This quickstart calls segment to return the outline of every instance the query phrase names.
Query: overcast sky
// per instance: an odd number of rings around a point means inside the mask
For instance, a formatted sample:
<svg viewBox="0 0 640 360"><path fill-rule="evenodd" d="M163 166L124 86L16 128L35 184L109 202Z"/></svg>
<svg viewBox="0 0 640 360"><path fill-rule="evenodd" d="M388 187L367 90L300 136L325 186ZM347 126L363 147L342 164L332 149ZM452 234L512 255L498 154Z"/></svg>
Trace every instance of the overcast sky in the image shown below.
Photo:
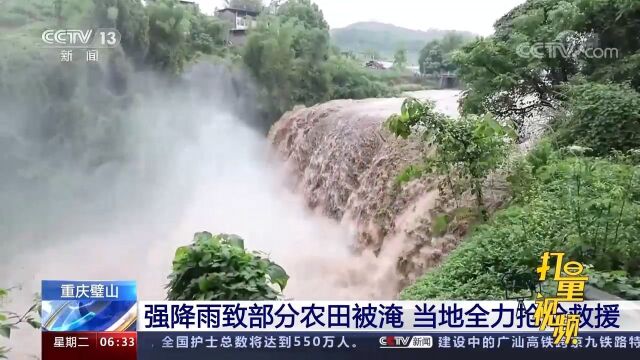
<svg viewBox="0 0 640 360"><path fill-rule="evenodd" d="M313 0L322 10L326 19L332 28L343 27L355 22L366 21L373 21L382 22L413 29L426 30L430 28L445 29L466 30L482 35L488 35L492 33L492 26L495 20L517 5L524 2L524 0L395 0L391 1L383 0ZM217 7L222 7L224 0L198 0L203 11L212 12Z"/></svg>

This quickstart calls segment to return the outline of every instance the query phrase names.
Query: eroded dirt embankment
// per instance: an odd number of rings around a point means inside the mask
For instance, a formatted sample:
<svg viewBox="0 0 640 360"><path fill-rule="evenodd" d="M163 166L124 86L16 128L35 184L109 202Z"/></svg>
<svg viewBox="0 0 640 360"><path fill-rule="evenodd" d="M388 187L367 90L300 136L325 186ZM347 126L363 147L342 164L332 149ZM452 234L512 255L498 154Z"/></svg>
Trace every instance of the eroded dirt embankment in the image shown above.
<svg viewBox="0 0 640 360"><path fill-rule="evenodd" d="M456 202L438 190L436 178L428 176L400 186L396 181L397 175L408 166L419 162L428 151L418 139L398 139L383 127L383 123L390 115L399 112L403 99L337 100L307 108L299 108L287 113L272 127L269 136L279 155L286 161L293 178L293 184L304 196L309 207L351 228L354 233L354 250L361 253L360 259L352 265L366 268L367 279L376 289L371 295L378 298L392 298L404 286L441 261L442 257L455 248L467 229L470 220L465 209L466 203ZM435 100L439 111L455 116L458 93L453 91L435 91L416 94ZM444 230L433 225L434 219L449 213L450 219ZM487 196L498 201L499 193Z"/></svg>

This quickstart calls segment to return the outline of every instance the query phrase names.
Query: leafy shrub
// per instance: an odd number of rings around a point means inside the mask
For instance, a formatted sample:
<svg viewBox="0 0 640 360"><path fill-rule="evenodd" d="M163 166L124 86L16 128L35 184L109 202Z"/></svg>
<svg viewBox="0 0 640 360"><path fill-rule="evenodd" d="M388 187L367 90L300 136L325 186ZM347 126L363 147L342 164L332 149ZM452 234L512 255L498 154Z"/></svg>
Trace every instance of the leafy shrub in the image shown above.
<svg viewBox="0 0 640 360"><path fill-rule="evenodd" d="M214 18L199 14L192 20L191 40L194 50L199 51L205 54L211 54L220 49L224 49L223 45L223 31L225 31L224 24Z"/></svg>
<svg viewBox="0 0 640 360"><path fill-rule="evenodd" d="M510 271L527 272L534 268L541 253L551 247L550 241L554 234L552 229L541 226L522 226L533 219L520 206L513 206L496 215L490 223L479 226L468 240L450 254L441 266L428 273L413 285L403 290L400 297L407 300L444 299L498 299L503 297L504 292L501 280L503 275ZM525 230L538 233L538 241L532 241ZM541 218L548 214L542 212L534 215ZM534 223L540 225L543 219L538 219Z"/></svg>
<svg viewBox="0 0 640 360"><path fill-rule="evenodd" d="M510 143L515 137L515 133L507 127L500 124L489 115L480 116L468 115L456 120L434 110L434 104L409 98L402 105L401 114L391 116L386 123L391 132L400 137L406 138L414 132L420 133L422 139L426 140L428 146L435 147L436 153L434 157L426 159L425 163L417 167L411 167L399 176L399 180L409 180L411 175L421 176L425 173L436 173L445 177L439 185L441 191L448 187L455 195L460 195L469 188L476 199L477 206L485 216L483 193L483 182L492 170L496 169L504 160L509 149Z"/></svg>
<svg viewBox="0 0 640 360"><path fill-rule="evenodd" d="M259 253L247 252L244 248L244 240L235 235L221 234L214 236L206 231L194 235L194 243L177 249L173 263L173 273L169 276L170 282L167 286L169 300L274 300L279 298L289 278L284 269Z"/></svg>
<svg viewBox="0 0 640 360"><path fill-rule="evenodd" d="M640 94L626 85L612 84L586 83L569 87L568 94L570 115L563 121L556 125L558 145L562 146L577 145L591 148L596 156L604 155L613 150L625 151L636 148L640 148Z"/></svg>
<svg viewBox="0 0 640 360"><path fill-rule="evenodd" d="M391 89L384 83L371 73L352 60L341 56L332 56L328 61L327 66L331 79L331 93L330 97L333 99L358 99L389 96L393 94Z"/></svg>
<svg viewBox="0 0 640 360"><path fill-rule="evenodd" d="M631 165L616 163L604 160L573 157L563 157L559 154L548 154L548 160L540 160L544 151L533 153L520 171L532 179L528 186L523 186L522 191L526 196L519 198L509 207L499 212L489 223L479 226L459 248L452 252L443 264L403 291L401 295L403 299L497 299L505 296L501 280L503 275L510 271L533 272L543 251L565 251L570 258L593 266L594 270L603 272L623 270L631 277L640 276L640 241L637 235L640 231L640 169Z"/></svg>

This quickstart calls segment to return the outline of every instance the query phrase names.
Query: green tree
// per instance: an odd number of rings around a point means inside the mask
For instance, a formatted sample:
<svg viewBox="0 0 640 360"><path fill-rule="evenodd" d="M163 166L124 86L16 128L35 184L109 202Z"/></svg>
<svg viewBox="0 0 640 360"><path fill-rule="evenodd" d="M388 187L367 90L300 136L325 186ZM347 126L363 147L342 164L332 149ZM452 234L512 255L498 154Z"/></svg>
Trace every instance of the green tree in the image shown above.
<svg viewBox="0 0 640 360"><path fill-rule="evenodd" d="M410 98L403 103L400 114L391 116L386 123L391 132L405 139L414 132L418 132L421 139L425 139L428 146L436 148L435 156L426 159L424 163L413 166L406 170L414 177L418 177L426 173L436 173L444 177L438 188L442 191L448 188L455 196L460 196L469 188L475 197L477 207L481 212L485 220L487 219L483 191L484 182L489 174L504 162L512 141L515 135L512 129L501 125L488 115L480 116L466 116L459 119L454 119L436 112L433 104Z"/></svg>
<svg viewBox="0 0 640 360"><path fill-rule="evenodd" d="M571 86L567 89L568 102L571 112L564 118L557 121L554 126L557 130L555 137L559 146L577 145L590 148L591 155L604 156L615 150L624 152L634 149L640 149L640 94L627 85L589 83Z"/></svg>
<svg viewBox="0 0 640 360"><path fill-rule="evenodd" d="M457 68L452 61L452 56L454 52L460 49L464 45L470 41L468 37L456 32L450 32L441 39L439 40L434 40L426 44L424 48L420 52L418 61L420 68L420 72L423 74L433 74L437 75L446 72L456 72Z"/></svg>
<svg viewBox="0 0 640 360"><path fill-rule="evenodd" d="M444 54L451 54L452 52L457 50L470 41L470 37L460 32L451 31L446 34L443 38L439 40L442 50Z"/></svg>
<svg viewBox="0 0 640 360"><path fill-rule="evenodd" d="M260 253L246 251L244 247L244 240L235 235L221 234L213 236L208 231L195 234L193 244L178 248L173 263L173 272L169 277L170 281L167 287L169 300L275 300L280 298L289 278L284 269Z"/></svg>
<svg viewBox="0 0 640 360"><path fill-rule="evenodd" d="M295 33L298 29L292 22L283 22L275 17L262 17L258 23L257 28L252 31L247 40L243 53L243 60L249 70L261 86L272 107L269 111L276 116L289 109L294 104L293 93L294 80L292 70L294 65L295 55L293 45Z"/></svg>
<svg viewBox="0 0 640 360"><path fill-rule="evenodd" d="M212 16L208 16L199 12L197 12L191 16L191 28L189 41L191 49L194 51L206 54L215 54L222 55L226 50L224 41L225 41L227 30L226 24L218 18Z"/></svg>
<svg viewBox="0 0 640 360"><path fill-rule="evenodd" d="M306 0L288 0L277 9L277 16L264 15L259 19L257 28L252 30L243 51L243 60L273 105L270 113L276 117L297 104L311 105L329 99L331 92L331 78L326 63L330 56L330 47L328 27L318 7Z"/></svg>
<svg viewBox="0 0 640 360"><path fill-rule="evenodd" d="M287 0L277 8L277 14L283 21L287 21L293 19L302 24L307 29L320 29L328 32L329 26L325 19L321 10L317 4L313 3L309 0Z"/></svg>
<svg viewBox="0 0 640 360"><path fill-rule="evenodd" d="M94 0L94 23L101 27L116 27L122 35L121 45L128 58L133 60L136 66L148 65L175 74L180 72L188 62L194 59L197 53L212 54L223 54L225 47L224 40L226 36L225 24L220 20L212 16L208 16L193 8L182 6L177 0L161 0L152 2L145 8L139 0L107 0L103 1Z"/></svg>
<svg viewBox="0 0 640 360"><path fill-rule="evenodd" d="M515 8L496 22L494 36L477 40L466 46L453 59L459 70L459 74L469 90L464 95L461 108L464 113L478 113L491 112L500 116L515 118L520 124L531 113L542 108L559 108L563 98L562 86L578 74L593 80L628 81L631 76L634 84L640 85L640 79L637 75L640 63L637 53L640 48L640 43L635 35L639 31L636 19L640 12L640 6L622 1L572 0L562 1L540 0L529 0ZM593 49L594 44L600 48L619 48L618 56L602 57L587 56L586 52L563 53L547 49L545 44L562 44L565 49Z"/></svg>
<svg viewBox="0 0 640 360"><path fill-rule="evenodd" d="M362 65L350 58L342 56L332 56L327 63L327 67L331 80L332 86L331 99L358 99L389 96L393 95L392 90L382 81L361 66Z"/></svg>
<svg viewBox="0 0 640 360"><path fill-rule="evenodd" d="M419 62L420 72L423 74L433 74L437 75L441 73L448 66L445 62L445 56L443 53L442 48L439 41L435 40L426 44L424 48L421 51L419 57Z"/></svg>
<svg viewBox="0 0 640 360"><path fill-rule="evenodd" d="M295 55L294 66L293 70L294 74L294 94L293 99L295 103L310 105L328 100L331 89L331 79L326 67L326 62L329 57L329 36L328 32L322 29L315 28L311 29L302 29L297 22L299 30L293 44Z"/></svg>
<svg viewBox="0 0 640 360"><path fill-rule="evenodd" d="M406 67L407 63L407 54L405 49L398 49L394 55L394 59L393 66L398 69L403 69Z"/></svg>
<svg viewBox="0 0 640 360"><path fill-rule="evenodd" d="M171 73L176 74L182 71L185 65L195 54L193 50L189 45L189 36L191 28L190 17L190 13L188 9L181 5L175 0L160 0L147 4L147 13L149 17L149 50L146 57L146 62L157 68Z"/></svg>

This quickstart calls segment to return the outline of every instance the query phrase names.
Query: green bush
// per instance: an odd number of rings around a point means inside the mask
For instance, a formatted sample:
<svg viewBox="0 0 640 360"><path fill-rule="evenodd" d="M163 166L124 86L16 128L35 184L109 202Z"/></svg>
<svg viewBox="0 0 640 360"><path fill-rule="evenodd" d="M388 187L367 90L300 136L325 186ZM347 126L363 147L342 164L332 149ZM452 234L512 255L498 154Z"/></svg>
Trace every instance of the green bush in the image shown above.
<svg viewBox="0 0 640 360"><path fill-rule="evenodd" d="M359 99L368 98L389 96L393 95L393 90L373 74L368 71L354 61L342 56L332 56L327 63L327 68L331 78L331 93L330 97L333 99Z"/></svg>
<svg viewBox="0 0 640 360"><path fill-rule="evenodd" d="M626 85L612 84L587 83L568 87L568 96L569 116L555 125L557 132L557 141L560 146L578 145L593 149L592 154L597 156L604 155L614 150L625 151L636 148L640 148L640 94Z"/></svg>
<svg viewBox="0 0 640 360"><path fill-rule="evenodd" d="M170 282L167 286L169 300L274 300L280 298L289 278L284 269L259 253L247 252L244 248L244 240L235 235L220 234L215 236L207 232L194 234L194 243L177 249L173 263L173 273L169 276Z"/></svg>
<svg viewBox="0 0 640 360"><path fill-rule="evenodd" d="M520 174L528 175L531 180L528 186L519 183L522 195L511 206L499 212L489 223L479 226L461 246L449 255L443 264L403 291L401 295L403 299L499 299L505 295L501 281L503 275L510 271L533 273L544 251L565 251L570 258L592 266L597 271L623 271L631 277L640 275L640 200L640 169L631 165L616 163L605 160L562 156L558 154L544 157L539 150L533 154L519 170Z"/></svg>
<svg viewBox="0 0 640 360"><path fill-rule="evenodd" d="M451 118L434 110L435 104L409 98L403 102L400 114L393 115L384 123L392 133L406 139L411 133L418 133L428 146L436 149L434 156L425 159L423 163L409 168L399 175L397 181L411 180L411 176L421 176L426 173L435 173L443 177L438 186L441 191L450 190L455 196L460 196L469 189L475 197L477 207L485 218L487 214L484 203L483 184L489 174L503 163L515 134L511 128L500 124L488 114L483 116L468 115L458 119Z"/></svg>
<svg viewBox="0 0 640 360"><path fill-rule="evenodd" d="M472 299L477 300L502 298L504 294L501 277L509 271L531 271L535 266L540 254L551 247L551 238L555 235L552 229L539 226L547 213L543 212L535 214L535 219L522 208L517 205L501 212L489 223L478 227L470 238L453 252L449 256L441 266L428 273L414 284L403 290L400 298L408 300L445 299ZM525 230L537 232L539 237L533 242ZM535 223L525 228L526 221Z"/></svg>

